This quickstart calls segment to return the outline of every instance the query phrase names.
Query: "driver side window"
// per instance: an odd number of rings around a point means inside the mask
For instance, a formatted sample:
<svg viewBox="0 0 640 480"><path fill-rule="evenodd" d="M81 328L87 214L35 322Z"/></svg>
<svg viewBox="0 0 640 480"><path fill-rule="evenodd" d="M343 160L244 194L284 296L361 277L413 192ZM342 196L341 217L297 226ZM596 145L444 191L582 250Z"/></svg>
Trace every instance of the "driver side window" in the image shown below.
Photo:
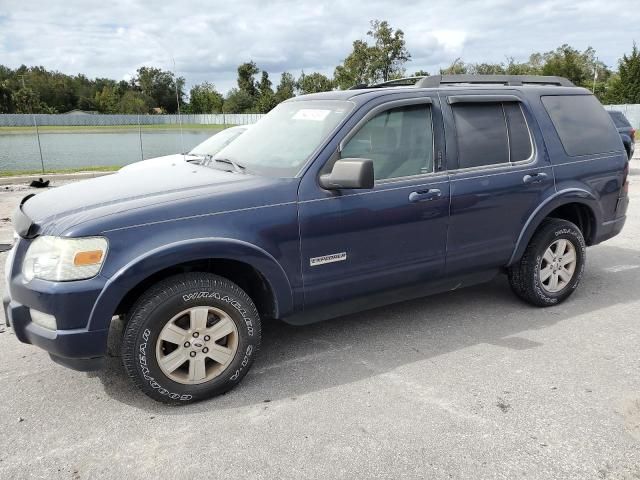
<svg viewBox="0 0 640 480"><path fill-rule="evenodd" d="M367 158L373 160L375 179L380 180L419 175L433 172L433 137L430 105L424 104L418 104L393 108L380 113L371 119L350 139L341 152L341 158Z"/></svg>

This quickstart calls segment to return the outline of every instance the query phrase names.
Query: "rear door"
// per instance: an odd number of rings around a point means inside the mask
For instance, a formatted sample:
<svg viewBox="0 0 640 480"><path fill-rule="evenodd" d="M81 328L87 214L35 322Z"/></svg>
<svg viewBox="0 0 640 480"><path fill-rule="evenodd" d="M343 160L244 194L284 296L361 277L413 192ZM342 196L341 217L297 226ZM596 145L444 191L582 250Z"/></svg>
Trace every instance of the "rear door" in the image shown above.
<svg viewBox="0 0 640 480"><path fill-rule="evenodd" d="M524 98L516 91L483 92L479 96L477 90L445 95L443 105L447 146L447 162L451 183L451 206L447 250L447 273L452 275L497 268L505 265L509 260L518 237L527 220L545 196L545 192L554 189L553 172L536 123Z"/></svg>

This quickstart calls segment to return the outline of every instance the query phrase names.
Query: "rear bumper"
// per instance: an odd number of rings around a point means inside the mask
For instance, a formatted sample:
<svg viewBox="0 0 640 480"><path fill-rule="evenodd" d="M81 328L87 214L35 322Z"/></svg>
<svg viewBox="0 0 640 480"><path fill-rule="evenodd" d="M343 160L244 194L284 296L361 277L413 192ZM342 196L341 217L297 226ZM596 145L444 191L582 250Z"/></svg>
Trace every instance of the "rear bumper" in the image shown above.
<svg viewBox="0 0 640 480"><path fill-rule="evenodd" d="M598 230L597 235L593 244L597 244L607 240L619 234L623 228L626 221L626 214L612 221L604 222Z"/></svg>
<svg viewBox="0 0 640 480"><path fill-rule="evenodd" d="M84 328L65 330L50 330L32 322L29 308L13 300L6 295L3 299L3 306L7 323L13 330L18 340L24 343L32 344L46 350L55 362L76 370L85 371L100 369L104 364L104 357L108 334L108 330L95 330L91 331Z"/></svg>

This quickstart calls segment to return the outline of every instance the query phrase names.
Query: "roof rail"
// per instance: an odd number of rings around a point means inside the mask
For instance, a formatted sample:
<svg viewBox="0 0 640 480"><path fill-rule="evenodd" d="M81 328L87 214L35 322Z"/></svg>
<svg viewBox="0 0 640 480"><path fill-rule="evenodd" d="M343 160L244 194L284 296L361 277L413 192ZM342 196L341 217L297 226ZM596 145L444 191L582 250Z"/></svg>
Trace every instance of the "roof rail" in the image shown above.
<svg viewBox="0 0 640 480"><path fill-rule="evenodd" d="M437 87L448 84L499 84L509 86L536 85L549 85L573 87L575 86L571 81L563 77L553 76L521 75L481 75L460 74L456 75L441 75L427 76L422 78L415 83L415 87L422 88Z"/></svg>
<svg viewBox="0 0 640 480"><path fill-rule="evenodd" d="M417 82L426 77L418 76L408 77L391 80L375 84L369 85L364 83L355 85L349 88L349 90L365 89L370 88L402 87L403 86L415 86Z"/></svg>
<svg viewBox="0 0 640 480"><path fill-rule="evenodd" d="M414 86L418 88L432 88L450 84L500 85L509 86L535 85L548 86L557 86L576 87L571 81L563 77L555 76L521 75L484 75L462 74L449 75L417 76L391 80L377 84L369 85L362 83L349 88L351 90L374 88L399 87L406 86Z"/></svg>

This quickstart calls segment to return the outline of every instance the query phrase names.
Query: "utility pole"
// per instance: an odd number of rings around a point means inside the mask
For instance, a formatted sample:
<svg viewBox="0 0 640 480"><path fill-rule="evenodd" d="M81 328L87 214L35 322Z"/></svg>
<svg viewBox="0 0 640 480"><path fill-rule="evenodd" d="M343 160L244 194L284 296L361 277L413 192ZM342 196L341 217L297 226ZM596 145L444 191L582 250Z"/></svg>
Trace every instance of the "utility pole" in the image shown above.
<svg viewBox="0 0 640 480"><path fill-rule="evenodd" d="M594 73L593 84L592 93L595 93L595 89L597 77L597 60L598 62L597 56L594 61Z"/></svg>

